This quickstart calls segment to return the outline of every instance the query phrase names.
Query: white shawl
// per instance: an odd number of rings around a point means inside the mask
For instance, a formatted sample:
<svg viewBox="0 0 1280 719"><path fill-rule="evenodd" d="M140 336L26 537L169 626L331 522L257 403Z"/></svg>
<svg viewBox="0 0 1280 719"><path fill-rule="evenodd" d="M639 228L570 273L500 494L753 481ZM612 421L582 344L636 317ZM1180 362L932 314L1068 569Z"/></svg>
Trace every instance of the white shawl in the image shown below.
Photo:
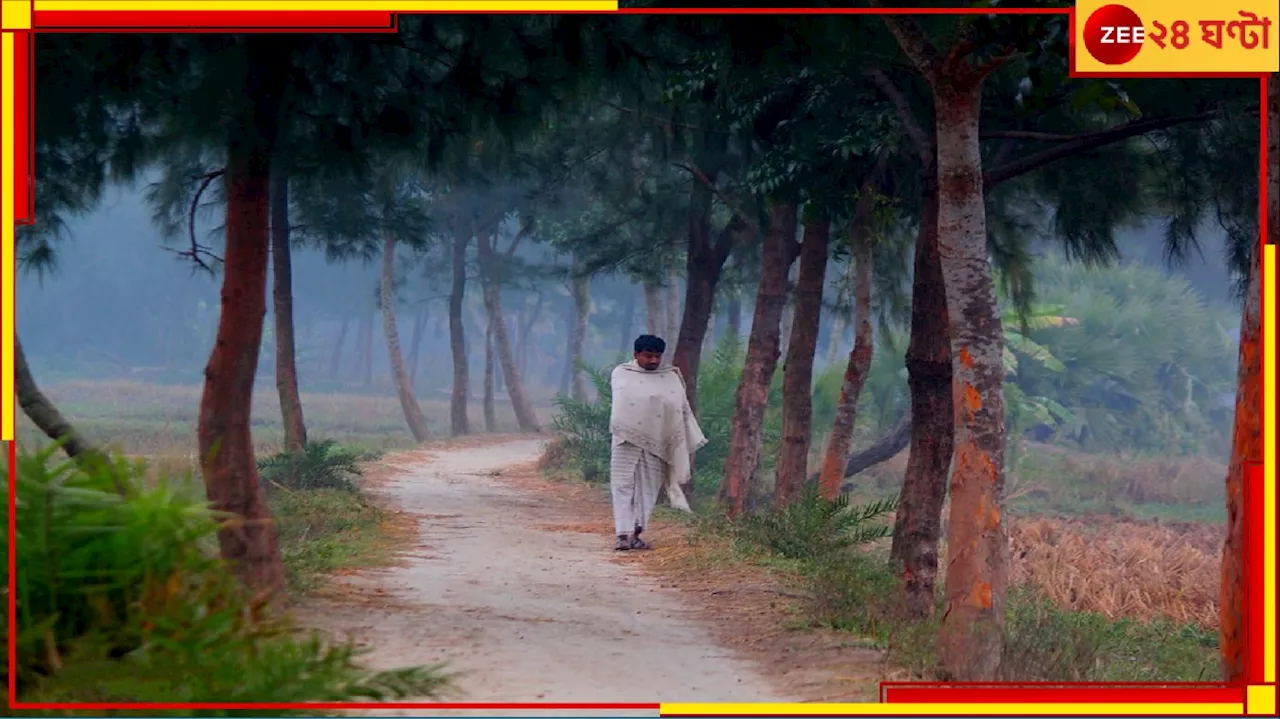
<svg viewBox="0 0 1280 719"><path fill-rule="evenodd" d="M633 361L617 366L611 373L612 399L610 426L614 439L631 443L663 460L667 467L665 488L672 507L690 512L689 505L679 485L688 481L691 475L691 454L708 442L701 429L688 402L683 378L676 367L664 367L649 372Z"/></svg>

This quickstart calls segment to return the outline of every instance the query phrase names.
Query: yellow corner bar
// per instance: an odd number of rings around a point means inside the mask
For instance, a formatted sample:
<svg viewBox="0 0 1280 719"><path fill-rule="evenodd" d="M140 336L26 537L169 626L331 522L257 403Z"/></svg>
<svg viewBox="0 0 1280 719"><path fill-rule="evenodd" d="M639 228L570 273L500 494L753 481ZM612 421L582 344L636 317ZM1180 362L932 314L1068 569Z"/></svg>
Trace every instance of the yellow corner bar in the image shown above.
<svg viewBox="0 0 1280 719"><path fill-rule="evenodd" d="M34 11L229 11L233 12L248 11L393 11L397 12L460 11L494 12L509 11L616 11L618 2L613 0L333 0L34 0Z"/></svg>
<svg viewBox="0 0 1280 719"><path fill-rule="evenodd" d="M15 392L13 380L14 374L15 292L16 266L14 189L12 180L14 173L14 99L15 89L12 71L15 45L13 33L5 32L0 35L0 227L3 235L0 239L0 334L0 399L0 440L13 442L15 433Z"/></svg>
<svg viewBox="0 0 1280 719"><path fill-rule="evenodd" d="M925 716L935 715L1012 716L1059 715L1092 716L1242 716L1245 710L1243 703L1199 704L1171 703L1127 704L1105 703L1093 704L1041 703L993 704L905 704L855 703L828 704L816 703L769 703L749 704L727 703L662 703L660 707L660 716L813 716L817 715L846 716L886 715Z"/></svg>

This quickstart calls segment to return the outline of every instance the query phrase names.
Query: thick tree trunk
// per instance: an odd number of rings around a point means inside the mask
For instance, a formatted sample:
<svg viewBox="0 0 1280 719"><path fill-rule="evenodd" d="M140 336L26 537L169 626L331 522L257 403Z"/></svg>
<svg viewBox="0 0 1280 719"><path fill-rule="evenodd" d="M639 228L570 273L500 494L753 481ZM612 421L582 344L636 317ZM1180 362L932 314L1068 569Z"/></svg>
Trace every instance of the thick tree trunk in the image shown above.
<svg viewBox="0 0 1280 719"><path fill-rule="evenodd" d="M939 635L939 657L948 675L955 680L988 681L995 679L1003 656L1008 542L1002 507L1004 476L1003 334L988 254L979 134L983 81L948 72L934 79L939 196L938 222L943 274L951 330L953 393L956 423L954 453L950 479L949 554L945 583L945 612Z"/></svg>
<svg viewBox="0 0 1280 719"><path fill-rule="evenodd" d="M469 378L468 356L465 338L463 316L466 281L466 252L469 239L459 234L453 241L452 254L452 278L448 315L453 372L453 381L450 410L452 435L457 436L471 433L468 412Z"/></svg>
<svg viewBox="0 0 1280 719"><path fill-rule="evenodd" d="M663 336L667 335L665 312L663 306L663 301L660 287L655 283L647 281L643 285L646 307L646 333L658 336Z"/></svg>
<svg viewBox="0 0 1280 719"><path fill-rule="evenodd" d="M1263 317L1261 267L1265 259L1260 254L1254 258L1242 314L1237 374L1237 389L1232 451L1226 483L1227 527L1221 566L1219 641L1224 682L1238 684L1261 681L1261 677L1250 677L1247 671L1246 640L1246 565L1244 501L1247 464L1260 466L1264 460L1262 437L1262 409L1263 396L1262 362ZM1262 242L1271 245L1280 244L1280 73L1274 73L1268 78L1267 123L1266 234ZM1260 246L1255 253L1263 253Z"/></svg>
<svg viewBox="0 0 1280 719"><path fill-rule="evenodd" d="M225 181L226 203L224 266L219 319L214 346L207 364L197 429L200 463L211 508L237 517L220 525L218 535L221 554L247 586L269 598L285 588L285 574L275 529L259 483L250 424L253 391L264 327L270 239L270 155L274 136L279 98L284 84L283 71L265 44L276 40L250 36L245 99L252 104L252 119L229 133Z"/></svg>
<svg viewBox="0 0 1280 719"><path fill-rule="evenodd" d="M337 336L335 340L328 369L328 375L330 379L337 379L341 365L341 357L350 322L350 315L344 314L342 318Z"/></svg>
<svg viewBox="0 0 1280 719"><path fill-rule="evenodd" d="M407 368L410 384L410 388L416 392L416 377L420 363L420 349L423 336L426 332L429 316L425 302L415 312L411 336L411 343L407 361Z"/></svg>
<svg viewBox="0 0 1280 719"><path fill-rule="evenodd" d="M787 278L790 262L795 256L790 247L795 242L796 207L789 204L776 204L770 207L770 225L762 250L760 276L751 331L749 336L743 372L737 389L729 450L719 491L719 499L726 504L729 516L736 517L745 513L748 492L752 492L761 448L762 430L771 382L779 357L781 316L787 300Z"/></svg>
<svg viewBox="0 0 1280 719"><path fill-rule="evenodd" d="M807 477L808 460L812 430L812 376L821 316L831 220L811 219L805 222L803 241L800 251L791 333L783 369L782 434L776 469L775 499L777 506L785 505L800 493Z"/></svg>
<svg viewBox="0 0 1280 719"><path fill-rule="evenodd" d="M942 509L947 495L947 477L953 453L954 421L949 325L938 241L936 172L930 167L922 171L920 222L915 250L910 337L905 359L910 395L910 451L899 500L890 555L900 572L904 593L904 608L912 617L925 618L934 612Z"/></svg>
<svg viewBox="0 0 1280 719"><path fill-rule="evenodd" d="M1223 676L1225 682L1245 682L1247 677L1246 635L1246 584L1248 575L1245 562L1245 511L1244 500L1247 464L1263 462L1261 423L1262 386L1262 330L1260 273L1255 262L1245 300L1240 335L1238 377L1232 452L1226 482L1227 527L1222 554L1219 634Z"/></svg>
<svg viewBox="0 0 1280 719"><path fill-rule="evenodd" d="M477 239L481 262L483 292L486 310L489 315L492 329L494 349L519 428L523 431L534 432L539 430L537 418L524 391L519 372L514 360L505 317L502 306L501 293L493 256L492 238L481 237Z"/></svg>
<svg viewBox="0 0 1280 719"><path fill-rule="evenodd" d="M301 452L306 442L306 433L296 367L295 333L293 313L292 277L289 214L288 176L281 170L276 170L271 179L271 244L273 279L272 288L276 347L275 358L275 376L285 436L284 450L293 453Z"/></svg>
<svg viewBox="0 0 1280 719"><path fill-rule="evenodd" d="M412 389L411 382L404 364L396 321L394 279L396 239L391 232L384 233L380 289L380 304L392 378L410 432L416 442L423 442L429 439L428 425Z"/></svg>
<svg viewBox="0 0 1280 719"><path fill-rule="evenodd" d="M41 392L31 373L19 338L15 334L14 341L14 381L16 398L19 406L36 427L52 440L61 441L61 448L72 460L100 454L60 413L56 406Z"/></svg>
<svg viewBox="0 0 1280 719"><path fill-rule="evenodd" d="M692 191L686 257L686 283L683 317L678 326L668 327L669 332L678 332L672 364L680 370L685 380L687 397L695 413L697 406L697 382L704 336L708 329L717 286L724 267L743 227L741 221L735 217L713 244L710 235L710 218L711 192L696 182Z"/></svg>
<svg viewBox="0 0 1280 719"><path fill-rule="evenodd" d="M856 324L854 344L850 352L843 378L835 415L826 448L819 483L819 492L825 498L834 500L840 494L843 481L843 470L852 440L857 414L858 400L869 371L873 356L874 346L873 326L871 321L872 243L866 218L870 211L870 201L865 207L859 202L859 221L853 230L855 272L854 285Z"/></svg>
<svg viewBox="0 0 1280 719"><path fill-rule="evenodd" d="M485 366L483 380L483 413L486 431L493 434L497 430L496 412L494 390L494 368L495 362L493 337L494 333L492 317L486 327L485 342Z"/></svg>
<svg viewBox="0 0 1280 719"><path fill-rule="evenodd" d="M570 385L570 396L577 401L586 401L587 391L581 366L591 310L590 295L590 275L583 273L579 262L575 262L574 275L571 280L575 322L571 334L569 359L571 376Z"/></svg>

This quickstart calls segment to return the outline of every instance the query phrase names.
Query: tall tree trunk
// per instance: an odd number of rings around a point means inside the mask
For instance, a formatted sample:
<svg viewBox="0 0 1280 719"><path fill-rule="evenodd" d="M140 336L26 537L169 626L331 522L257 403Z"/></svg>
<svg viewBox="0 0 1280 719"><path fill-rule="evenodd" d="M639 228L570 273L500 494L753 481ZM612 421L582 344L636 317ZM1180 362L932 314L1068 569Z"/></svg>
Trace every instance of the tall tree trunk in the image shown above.
<svg viewBox="0 0 1280 719"><path fill-rule="evenodd" d="M404 365L396 320L394 278L396 239L392 233L384 232L380 290L380 304L392 378L410 432L416 442L425 441L430 437L427 422L413 392L410 379Z"/></svg>
<svg viewBox="0 0 1280 719"><path fill-rule="evenodd" d="M874 337L871 316L872 270L872 239L869 235L870 228L866 218L870 210L870 201L865 208L860 198L857 221L852 229L855 267L854 287L856 323L854 344L849 354L835 415L826 448L819 483L819 493L825 498L834 500L840 493L843 482L843 470L852 440L857 414L858 400L869 371L874 351Z"/></svg>
<svg viewBox="0 0 1280 719"><path fill-rule="evenodd" d="M683 315L678 327L670 327L669 331L679 330L672 364L680 370L685 380L686 392L690 405L697 412L697 378L704 336L708 330L717 286L724 267L745 228L740 218L734 217L713 244L710 237L709 222L710 199L695 190L694 199L699 203L706 201L706 206L696 205L690 212L689 242L686 253L686 282Z"/></svg>
<svg viewBox="0 0 1280 719"><path fill-rule="evenodd" d="M760 276L751 331L749 336L743 372L736 393L729 450L719 491L719 499L726 504L729 516L736 517L744 514L748 494L753 488L761 447L761 435L771 382L779 357L781 316L787 300L787 277L794 255L790 246L795 243L796 207L790 204L775 204L769 208L770 224L762 250Z"/></svg>
<svg viewBox="0 0 1280 719"><path fill-rule="evenodd" d="M813 365L820 326L831 220L810 219L805 222L803 243L800 249L794 307L794 317L783 370L782 434L776 473L775 497L778 505L784 505L796 496L803 487L807 476L809 450L812 433L812 387Z"/></svg>
<svg viewBox="0 0 1280 719"><path fill-rule="evenodd" d="M954 454L950 479L949 554L945 583L945 612L939 635L939 657L947 674L957 680L988 681L995 679L1004 653L1005 596L1008 582L1008 536L1003 514L1004 457L1003 334L988 254L979 130L983 81L963 59L934 79L939 197L939 243L948 249L942 256L942 269L951 329L953 394L956 420Z"/></svg>
<svg viewBox="0 0 1280 719"><path fill-rule="evenodd" d="M288 175L278 167L271 178L271 250L273 277L272 288L276 346L275 359L275 376L285 436L284 450L291 453L301 452L306 442L306 433L296 367L295 333L293 313L292 277L289 214Z"/></svg>
<svg viewBox="0 0 1280 719"><path fill-rule="evenodd" d="M407 369L409 376L410 388L416 392L416 377L420 363L420 350L422 338L425 333L429 318L427 307L425 303L416 310L411 336L411 344L407 362Z"/></svg>
<svg viewBox="0 0 1280 719"><path fill-rule="evenodd" d="M938 204L936 173L932 162L922 171L920 197L920 221L915 249L910 336L905 358L910 396L910 450L899 499L890 556L900 572L904 593L904 607L910 615L921 619L934 612L942 509L947 495L947 476L954 448L954 418L949 320L943 283L937 220Z"/></svg>
<svg viewBox="0 0 1280 719"><path fill-rule="evenodd" d="M1262 265L1265 260L1265 247L1257 247L1243 306L1240 335L1233 443L1226 486L1227 527L1221 566L1219 641L1224 682L1240 684L1261 681L1247 674L1245 619L1248 608L1246 602L1245 526L1244 503L1247 464L1261 466L1264 460L1262 437L1263 387L1262 370L1263 356ZM1280 72L1268 76L1267 119L1266 236L1262 237L1263 244L1274 245L1280 243Z"/></svg>
<svg viewBox="0 0 1280 719"><path fill-rule="evenodd" d="M514 360L502 306L501 295L491 238L481 236L477 240L480 256L483 291L486 309L492 323L493 341L497 357L518 425L522 431L535 432L539 430L536 415L524 391L519 372Z"/></svg>
<svg viewBox="0 0 1280 719"><path fill-rule="evenodd" d="M283 65L268 44L279 41L255 35L246 39L248 59L243 102L249 103L247 115L228 135L227 162L224 178L226 197L225 243L220 315L213 348L206 367L197 428L199 456L211 508L238 517L219 526L218 537L222 557L231 564L245 585L270 598L285 588L285 574L275 529L259 483L251 431L252 397L264 326L270 239L270 159L275 137L279 103L285 81Z"/></svg>
<svg viewBox="0 0 1280 719"><path fill-rule="evenodd" d="M469 374L467 349L465 339L463 316L466 280L466 252L469 238L460 235L454 238L452 250L452 278L448 315L453 372L453 383L450 410L452 435L457 436L471 433L468 414Z"/></svg>
<svg viewBox="0 0 1280 719"><path fill-rule="evenodd" d="M20 340L15 333L14 342L14 382L16 399L24 414L50 439L61 442L61 448L71 459L79 459L100 454L60 413L56 406L42 393L30 371Z"/></svg>
<svg viewBox="0 0 1280 719"><path fill-rule="evenodd" d="M350 315L344 313L340 324L338 333L335 340L328 369L328 375L330 379L336 379L338 375L341 365L341 357L350 322Z"/></svg>
<svg viewBox="0 0 1280 719"><path fill-rule="evenodd" d="M487 433L493 433L497 431L497 424L494 391L494 367L495 363L493 335L494 335L493 321L490 317L486 327L485 356L485 365L483 381L483 414Z"/></svg>
<svg viewBox="0 0 1280 719"><path fill-rule="evenodd" d="M517 355L521 376L525 378L530 352L530 348L535 344L532 340L533 331L540 317L545 301L545 294L538 292L533 306L525 315L520 328L520 337Z"/></svg>
<svg viewBox="0 0 1280 719"><path fill-rule="evenodd" d="M1263 462L1261 422L1262 388L1262 329L1259 257L1253 267L1244 305L1240 335L1238 377L1232 451L1226 483L1227 528L1222 554L1219 634L1223 676L1225 682L1245 682L1247 677L1246 635L1247 592L1245 585L1247 580L1244 496L1247 464ZM1270 204L1274 211L1275 204L1273 199ZM1276 218L1273 212L1268 222Z"/></svg>
<svg viewBox="0 0 1280 719"><path fill-rule="evenodd" d="M571 280L571 285L575 319L571 335L569 360L571 376L570 395L576 401L586 401L587 391L581 367L591 311L590 294L590 276L584 272L580 262L575 260L574 274Z"/></svg>
<svg viewBox="0 0 1280 719"><path fill-rule="evenodd" d="M646 305L646 334L661 336L667 335L666 320L660 286L647 280L643 286Z"/></svg>

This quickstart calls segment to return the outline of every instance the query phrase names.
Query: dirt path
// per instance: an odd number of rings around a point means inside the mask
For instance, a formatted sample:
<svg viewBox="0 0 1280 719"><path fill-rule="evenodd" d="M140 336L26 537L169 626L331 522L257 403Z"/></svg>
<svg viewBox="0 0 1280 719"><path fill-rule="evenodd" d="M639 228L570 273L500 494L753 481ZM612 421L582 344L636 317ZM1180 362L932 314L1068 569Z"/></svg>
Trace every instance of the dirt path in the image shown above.
<svg viewBox="0 0 1280 719"><path fill-rule="evenodd" d="M380 668L447 661L459 677L460 701L509 702L795 701L775 688L755 664L730 653L684 595L614 554L608 530L597 534L563 529L586 519L582 511L509 480L505 474L527 472L545 445L541 439L509 438L496 443L478 442L388 458L393 475L379 488L389 506L418 516L418 546L396 567L347 578L341 598L311 601L301 611L303 622L353 636L374 649L368 663Z"/></svg>

